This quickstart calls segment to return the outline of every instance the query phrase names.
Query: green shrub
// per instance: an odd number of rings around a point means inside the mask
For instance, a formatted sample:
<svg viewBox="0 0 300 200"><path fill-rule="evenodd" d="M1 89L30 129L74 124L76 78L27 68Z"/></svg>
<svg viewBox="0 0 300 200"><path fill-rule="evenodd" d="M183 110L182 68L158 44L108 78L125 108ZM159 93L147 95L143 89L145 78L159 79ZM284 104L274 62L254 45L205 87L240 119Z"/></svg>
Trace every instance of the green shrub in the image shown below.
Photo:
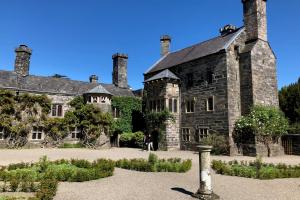
<svg viewBox="0 0 300 200"><path fill-rule="evenodd" d="M11 179L10 177L9 183L10 189L12 192L16 192L19 186L20 182L20 180L16 177L12 177Z"/></svg>
<svg viewBox="0 0 300 200"><path fill-rule="evenodd" d="M52 177L59 181L70 181L72 176L78 168L76 166L67 164L63 164L59 165L51 165L50 164L45 174L48 178L49 177L53 176Z"/></svg>
<svg viewBox="0 0 300 200"><path fill-rule="evenodd" d="M92 165L89 161L82 159L71 159L71 164L77 167L82 168L91 168L92 166Z"/></svg>
<svg viewBox="0 0 300 200"><path fill-rule="evenodd" d="M212 163L212 169L214 169L217 174L221 174L225 175L245 177L249 178L264 179L287 178L299 178L300 176L300 165L296 166L288 166L284 164L280 164L276 165L272 164L267 164L262 162L261 158L257 158L255 161L251 162L247 165L245 161L241 161L240 163L236 162L238 161L232 162L225 163L227 162L213 160Z"/></svg>
<svg viewBox="0 0 300 200"><path fill-rule="evenodd" d="M28 168L32 166L31 163L27 163L21 162L22 163L10 164L8 165L7 170L10 170L8 171L13 170L19 169Z"/></svg>
<svg viewBox="0 0 300 200"><path fill-rule="evenodd" d="M141 148L143 147L144 139L144 133L139 131L140 132L130 133L132 132L126 133L122 133L120 136L120 146L123 147L130 147Z"/></svg>
<svg viewBox="0 0 300 200"><path fill-rule="evenodd" d="M63 143L63 144L58 147L60 148L84 148L84 145L80 143Z"/></svg>
<svg viewBox="0 0 300 200"><path fill-rule="evenodd" d="M148 159L149 160L141 159L130 159L132 160L124 159L118 160L116 163L116 167L132 170L148 172L186 172L191 169L192 164L191 160L187 160L181 161L181 159L179 158L163 159L158 159L158 157L154 154L150 153Z"/></svg>
<svg viewBox="0 0 300 200"><path fill-rule="evenodd" d="M215 155L227 155L229 150L229 148L228 141L224 135L220 135L215 133L214 134L208 135L208 137L201 139L203 140L199 143L203 145L208 145L213 146L211 153Z"/></svg>
<svg viewBox="0 0 300 200"><path fill-rule="evenodd" d="M57 189L57 187L58 183L56 179L52 178L50 178L46 177L42 179L40 183L39 188L36 194L36 197L41 200L52 200L56 193Z"/></svg>
<svg viewBox="0 0 300 200"><path fill-rule="evenodd" d="M51 163L48 159L47 156L44 156L40 158L38 163L37 164L38 167L40 172L42 173L46 171L48 167Z"/></svg>

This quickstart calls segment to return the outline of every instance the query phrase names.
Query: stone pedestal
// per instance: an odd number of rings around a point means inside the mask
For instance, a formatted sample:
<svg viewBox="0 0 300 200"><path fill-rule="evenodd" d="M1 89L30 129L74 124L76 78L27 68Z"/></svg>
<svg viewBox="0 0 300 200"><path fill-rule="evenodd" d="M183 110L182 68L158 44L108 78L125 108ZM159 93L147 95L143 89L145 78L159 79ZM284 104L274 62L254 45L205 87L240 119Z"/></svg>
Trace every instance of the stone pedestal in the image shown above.
<svg viewBox="0 0 300 200"><path fill-rule="evenodd" d="M200 185L198 191L194 194L192 196L199 199L206 200L213 200L220 199L219 196L213 193L212 188L211 176L210 169L210 162L211 164L210 154L212 147L213 146L208 146L200 145L199 147L198 145L199 151L199 169Z"/></svg>

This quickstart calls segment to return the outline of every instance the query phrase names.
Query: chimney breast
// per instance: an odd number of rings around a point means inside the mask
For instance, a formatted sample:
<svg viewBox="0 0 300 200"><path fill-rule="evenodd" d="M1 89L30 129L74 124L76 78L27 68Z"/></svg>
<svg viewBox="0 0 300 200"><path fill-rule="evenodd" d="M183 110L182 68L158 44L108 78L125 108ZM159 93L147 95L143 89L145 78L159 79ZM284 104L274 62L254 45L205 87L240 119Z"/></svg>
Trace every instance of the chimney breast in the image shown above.
<svg viewBox="0 0 300 200"><path fill-rule="evenodd" d="M169 35L164 35L160 37L161 49L161 57L162 57L169 53L170 52L171 38Z"/></svg>
<svg viewBox="0 0 300 200"><path fill-rule="evenodd" d="M117 53L112 56L113 62L113 66L112 81L115 86L122 88L128 88L127 73L127 64L128 56L127 54Z"/></svg>
<svg viewBox="0 0 300 200"><path fill-rule="evenodd" d="M16 54L14 70L18 75L25 76L29 75L30 59L32 52L32 50L25 45L20 45L19 47L15 49Z"/></svg>

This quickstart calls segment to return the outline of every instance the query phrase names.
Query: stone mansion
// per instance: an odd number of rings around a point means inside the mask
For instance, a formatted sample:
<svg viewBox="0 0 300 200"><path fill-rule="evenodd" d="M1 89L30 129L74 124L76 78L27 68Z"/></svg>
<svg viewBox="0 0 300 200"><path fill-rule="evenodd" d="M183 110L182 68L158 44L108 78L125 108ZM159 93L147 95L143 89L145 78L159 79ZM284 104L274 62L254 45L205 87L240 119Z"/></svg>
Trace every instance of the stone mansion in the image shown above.
<svg viewBox="0 0 300 200"><path fill-rule="evenodd" d="M168 123L165 132L167 149L194 149L203 138L213 133L225 135L228 140L231 155L246 153L265 154L266 150L263 145L255 144L244 144L240 146L234 142L232 135L235 123L241 116L248 113L251 106L255 104L278 106L278 98L276 68L276 58L267 38L267 17L266 12L267 0L242 0L244 21L244 26L239 28L232 25L227 25L220 29L220 35L214 38L174 52L170 52L171 38L167 35L160 37L161 49L161 58L144 73L144 95L148 111L160 111L166 108L175 116L176 123ZM278 144L276 153L281 153L282 147ZM243 149L246 145L248 148Z"/></svg>
<svg viewBox="0 0 300 200"><path fill-rule="evenodd" d="M99 83L97 75L91 75L87 82L72 80L56 75L47 77L45 76L38 76L29 74L30 62L30 58L33 51L25 45L21 45L15 49L16 55L14 69L14 71L8 71L0 70L0 89L9 90L16 93L45 94L52 100L51 111L49 115L52 117L63 117L65 112L71 107L68 104L73 98L80 95L84 96L86 101L90 103L93 103L100 107L103 112L112 112L112 114L117 114L115 110L111 108L111 100L112 96L128 96L133 97L134 95L133 91L129 88L127 81L127 63L128 55L117 53L112 56L113 62L112 84ZM31 132L28 137L28 141L27 146L39 146L45 135L42 127L33 127ZM70 131L69 135L65 140L72 142L78 141L78 136L79 130L75 129ZM0 128L0 146L5 147L6 141L5 141L3 129Z"/></svg>

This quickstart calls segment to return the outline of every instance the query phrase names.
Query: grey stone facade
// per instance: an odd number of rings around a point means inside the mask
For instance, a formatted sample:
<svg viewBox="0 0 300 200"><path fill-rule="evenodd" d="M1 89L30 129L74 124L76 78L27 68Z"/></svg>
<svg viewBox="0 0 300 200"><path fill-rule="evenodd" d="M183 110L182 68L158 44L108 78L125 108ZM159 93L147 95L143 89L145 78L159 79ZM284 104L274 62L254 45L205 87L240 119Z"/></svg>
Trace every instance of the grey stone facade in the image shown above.
<svg viewBox="0 0 300 200"><path fill-rule="evenodd" d="M88 103L92 103L96 105L104 112L111 112L111 102L112 96L127 96L134 97L134 94L132 90L128 88L127 79L127 55L118 53L113 56L114 61L113 66L114 73L113 74L113 84L99 83L97 75L91 75L89 78L89 82L77 81L62 77L58 75L46 77L33 75L29 74L31 49L24 45L20 45L15 51L16 52L15 67L14 71L8 71L0 70L0 89L11 90L17 94L22 93L29 93L35 95L46 94L52 102L51 112L49 113L49 117L63 117L66 112L71 109L69 102L77 96L83 96ZM37 126L37 131L29 133L26 147L41 147L46 136L46 134L38 124ZM110 146L110 138L103 133L99 138L97 142L98 146L105 148ZM69 136L65 138L65 142L74 143L79 141L77 137L72 136L71 131ZM7 142L6 142L5 138L0 138L0 148L6 147ZM40 136L33 137L33 134L40 134Z"/></svg>
<svg viewBox="0 0 300 200"><path fill-rule="evenodd" d="M150 80L158 74L167 69L173 73L180 79L179 84L179 115L175 117L179 120L177 129L166 128L170 132L166 135L179 135L181 149L193 150L198 145L201 138L213 133L224 135L228 140L231 155L246 153L239 148L241 144L236 144L232 136L235 123L241 116L248 113L251 106L256 104L278 106L278 102L276 68L276 58L267 40L266 17L266 0L243 0L244 12L244 19L245 27L237 28L231 25L227 25L220 30L221 35L212 39L175 52L167 53L147 71L144 76L144 80ZM145 100L149 106L149 99L156 99L158 95L156 90L150 89L152 85L156 85L158 81L152 81L145 84L144 90L147 95ZM266 149L260 144L256 144L255 139L252 143L243 145L255 150L250 153L265 155ZM280 142L273 147L275 154L281 154L282 150ZM191 111L190 107L191 103L194 107ZM165 48L161 42L161 49Z"/></svg>

